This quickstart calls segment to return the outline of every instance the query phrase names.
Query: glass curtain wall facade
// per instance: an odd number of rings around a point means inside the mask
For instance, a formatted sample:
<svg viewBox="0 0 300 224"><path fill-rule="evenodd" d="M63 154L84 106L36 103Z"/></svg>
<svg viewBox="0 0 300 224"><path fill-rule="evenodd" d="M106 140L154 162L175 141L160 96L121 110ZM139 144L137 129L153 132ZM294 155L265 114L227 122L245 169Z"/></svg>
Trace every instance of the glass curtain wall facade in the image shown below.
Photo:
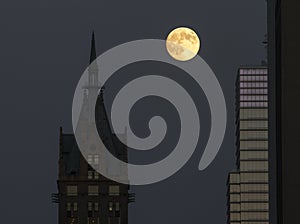
<svg viewBox="0 0 300 224"><path fill-rule="evenodd" d="M300 21L300 1L294 0L267 0L268 10L268 56L270 100L269 121L270 140L269 138L270 152L270 216L271 224L289 224L300 223L300 218L299 214L300 208L300 174L299 176L300 165L299 161L300 155L299 127L300 125L300 106L299 102L300 90L300 68L299 64L300 38L300 31L299 27Z"/></svg>
<svg viewBox="0 0 300 224"><path fill-rule="evenodd" d="M236 126L237 166L237 170L230 173L228 179L228 224L269 224L269 204L268 165L268 73L267 67L261 66L256 66L254 67L242 67L238 70L238 74L236 84Z"/></svg>

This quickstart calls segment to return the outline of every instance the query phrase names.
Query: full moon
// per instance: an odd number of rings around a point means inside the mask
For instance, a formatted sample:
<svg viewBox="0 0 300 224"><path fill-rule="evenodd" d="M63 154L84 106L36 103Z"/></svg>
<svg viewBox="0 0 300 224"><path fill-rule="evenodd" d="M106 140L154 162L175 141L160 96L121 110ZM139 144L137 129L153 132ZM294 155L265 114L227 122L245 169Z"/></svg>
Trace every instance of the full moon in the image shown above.
<svg viewBox="0 0 300 224"><path fill-rule="evenodd" d="M196 56L200 48L200 40L196 33L196 32L189 28L185 27L179 27L170 32L167 38L166 43L166 47L169 54L175 59L181 61L186 61L190 60Z"/></svg>

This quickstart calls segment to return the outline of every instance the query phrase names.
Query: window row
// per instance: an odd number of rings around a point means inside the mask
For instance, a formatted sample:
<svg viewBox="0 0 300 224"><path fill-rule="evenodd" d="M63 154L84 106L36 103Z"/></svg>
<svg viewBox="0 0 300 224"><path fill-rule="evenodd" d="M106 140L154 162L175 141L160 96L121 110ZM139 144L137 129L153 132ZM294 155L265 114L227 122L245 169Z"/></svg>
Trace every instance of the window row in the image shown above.
<svg viewBox="0 0 300 224"><path fill-rule="evenodd" d="M242 221L241 224L270 224L269 221Z"/></svg>
<svg viewBox="0 0 300 224"><path fill-rule="evenodd" d="M246 149L245 150L253 149L257 150L262 149L267 150L268 148L268 142L267 140L263 141L264 140L258 141L245 141L241 140L240 143L240 150Z"/></svg>
<svg viewBox="0 0 300 224"><path fill-rule="evenodd" d="M100 224L100 217L88 217L87 220L86 224ZM79 219L80 218L72 216L74 217L68 217L67 220L66 224L79 224ZM107 222L108 224L115 223L120 224L121 222L120 217L108 217L108 221Z"/></svg>
<svg viewBox="0 0 300 224"><path fill-rule="evenodd" d="M267 193L241 193L241 201L253 201L257 202L261 201L265 202L269 201L269 194Z"/></svg>
<svg viewBox="0 0 300 224"><path fill-rule="evenodd" d="M268 107L268 102L240 102L240 107Z"/></svg>
<svg viewBox="0 0 300 224"><path fill-rule="evenodd" d="M255 183L257 184L242 184L230 185L229 188L229 192L234 194L234 193L238 194L247 195L250 193L251 193L251 195L257 195L254 193L261 193L258 195L262 195L262 193L267 192L268 192L268 184L259 184ZM261 197L265 197L266 201L267 200L268 194L263 195L265 196L258 196ZM254 197L256 196L252 196Z"/></svg>
<svg viewBox="0 0 300 224"><path fill-rule="evenodd" d="M240 101L266 101L268 100L268 96L266 95L240 95Z"/></svg>
<svg viewBox="0 0 300 224"><path fill-rule="evenodd" d="M240 89L240 94L268 94L268 89Z"/></svg>
<svg viewBox="0 0 300 224"><path fill-rule="evenodd" d="M247 121L243 120L239 122L240 128L241 129L267 129L268 127L268 121L264 120Z"/></svg>
<svg viewBox="0 0 300 224"><path fill-rule="evenodd" d="M268 87L268 83L266 82L240 82L240 88L266 88Z"/></svg>
<svg viewBox="0 0 300 224"><path fill-rule="evenodd" d="M242 220L268 220L269 216L269 211L268 213L269 208L268 203L246 203L240 202L242 203L234 203L230 204L230 217L235 220L239 219L240 215L241 215Z"/></svg>
<svg viewBox="0 0 300 224"><path fill-rule="evenodd" d="M269 213L267 212L241 212L241 220L267 220L265 221L269 220ZM254 223L256 224L256 222Z"/></svg>
<svg viewBox="0 0 300 224"><path fill-rule="evenodd" d="M240 81L267 81L268 79L269 78L265 75L256 76L254 75L249 76L247 75L243 75L241 76L240 77Z"/></svg>
<svg viewBox="0 0 300 224"><path fill-rule="evenodd" d="M240 170L243 171L268 171L268 162L266 161L240 161Z"/></svg>
<svg viewBox="0 0 300 224"><path fill-rule="evenodd" d="M249 75L254 74L268 74L268 70L266 69L256 68L258 69L240 69L240 74L251 74Z"/></svg>
<svg viewBox="0 0 300 224"><path fill-rule="evenodd" d="M87 206L87 210L89 214L89 217L96 216L95 214L97 214L94 212L99 212L100 208L99 207L99 203L97 202L88 202ZM109 202L108 205L108 211L111 212L116 211L114 212L119 212L120 210L120 203L118 202ZM76 202L67 202L66 207L67 212L77 212L78 210L78 203ZM72 213L67 213L70 214Z"/></svg>
<svg viewBox="0 0 300 224"><path fill-rule="evenodd" d="M251 160L258 159L268 159L268 151L240 151L239 153L240 160L248 160L253 159Z"/></svg>
<svg viewBox="0 0 300 224"><path fill-rule="evenodd" d="M246 201L244 197L249 197L249 199L250 201L252 196L253 201L255 197L259 198L263 200L268 200L268 195L269 194L265 193L269 191L269 186L266 182L266 184L250 183L247 184L243 183L244 184L230 185L230 186L229 190L232 196L233 195L240 195L241 193L242 197L241 200L244 201ZM240 200L240 196L237 196L238 200Z"/></svg>
<svg viewBox="0 0 300 224"><path fill-rule="evenodd" d="M253 203L241 203L241 211L248 211L246 210L255 211L268 211L269 207L269 206L268 202L262 203L264 202L257 202Z"/></svg>
<svg viewBox="0 0 300 224"><path fill-rule="evenodd" d="M268 117L268 109L262 108L241 108L239 112L240 119L267 119Z"/></svg>
<svg viewBox="0 0 300 224"><path fill-rule="evenodd" d="M120 186L118 185L110 185L108 188L108 195L111 196L119 196L120 194ZM76 185L68 185L66 189L67 195L68 196L77 196L78 194L78 186ZM88 192L87 192L89 196L98 196L99 194L99 186L97 185L88 185Z"/></svg>
<svg viewBox="0 0 300 224"><path fill-rule="evenodd" d="M241 179L241 183L268 183L269 177L268 178L268 173L241 173L240 176Z"/></svg>
<svg viewBox="0 0 300 224"><path fill-rule="evenodd" d="M240 140L257 139L268 139L268 132L267 130L263 131L252 131L246 130L248 131L242 130L241 130L239 134L239 136Z"/></svg>
<svg viewBox="0 0 300 224"><path fill-rule="evenodd" d="M268 192L269 190L269 185L267 184L253 184L247 183L249 184L241 184L240 186L241 192Z"/></svg>
<svg viewBox="0 0 300 224"><path fill-rule="evenodd" d="M269 198L269 195L266 193L242 193L240 194L230 194L230 202L239 202L241 201L242 203L249 202L254 202L250 204L254 204L256 203L261 204L263 202L268 202Z"/></svg>

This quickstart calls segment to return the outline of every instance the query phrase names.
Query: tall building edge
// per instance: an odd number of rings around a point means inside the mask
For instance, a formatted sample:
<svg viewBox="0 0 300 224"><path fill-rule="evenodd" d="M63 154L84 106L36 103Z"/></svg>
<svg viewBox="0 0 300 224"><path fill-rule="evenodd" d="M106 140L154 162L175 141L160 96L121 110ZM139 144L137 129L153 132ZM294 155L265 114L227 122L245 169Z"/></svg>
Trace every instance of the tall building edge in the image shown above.
<svg viewBox="0 0 300 224"><path fill-rule="evenodd" d="M227 224L269 224L269 176L268 153L269 155L268 134L268 71L266 66L258 65L260 66L241 66L238 70L236 85L236 101L235 105L236 111L236 143L237 169L229 173L227 184L228 188L227 194L228 200L228 215Z"/></svg>
<svg viewBox="0 0 300 224"><path fill-rule="evenodd" d="M267 0L267 17L268 49L268 69L269 77L268 81L269 89L269 111L268 115L269 119L269 182L269 194L270 224L281 224L280 217L282 217L281 211L282 209L280 208L282 200L279 193L280 189L281 178L280 169L277 169L277 164L282 162L276 160L280 160L281 156L280 155L281 150L279 149L280 143L280 138L276 138L279 133L276 130L280 131L280 129L275 126L278 124L277 120L279 120L280 114L279 115L280 107L280 98L276 94L276 89L280 88L279 82L276 82L276 80L280 80L280 75L276 71L276 64L281 60L277 57L281 55L279 54L276 55L276 47L280 39L278 34L281 26L277 19L275 22L275 18L279 17L280 13L276 12L277 5L281 3L277 0Z"/></svg>
<svg viewBox="0 0 300 224"><path fill-rule="evenodd" d="M271 196L270 194L271 224L285 224L300 223L299 210L300 212L300 180L299 176L300 164L299 162L300 154L299 128L300 124L300 106L298 102L300 94L300 68L299 63L300 41L300 16L299 12L300 6L300 2L295 0L268 0L268 63L270 74L270 124L270 149L272 158L270 162L270 176L271 180L270 184Z"/></svg>

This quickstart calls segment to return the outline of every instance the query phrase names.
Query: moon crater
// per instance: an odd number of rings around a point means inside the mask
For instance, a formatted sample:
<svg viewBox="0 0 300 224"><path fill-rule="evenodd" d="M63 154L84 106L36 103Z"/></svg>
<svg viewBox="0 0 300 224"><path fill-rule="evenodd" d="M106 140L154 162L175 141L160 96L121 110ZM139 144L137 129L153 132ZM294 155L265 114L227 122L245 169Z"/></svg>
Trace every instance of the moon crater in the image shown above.
<svg viewBox="0 0 300 224"><path fill-rule="evenodd" d="M166 46L167 50L171 57L172 57L177 60L182 61L186 61L190 60L196 56L200 48L200 40L196 33L196 32L189 28L185 27L179 27L170 32L167 38L166 42Z"/></svg>

